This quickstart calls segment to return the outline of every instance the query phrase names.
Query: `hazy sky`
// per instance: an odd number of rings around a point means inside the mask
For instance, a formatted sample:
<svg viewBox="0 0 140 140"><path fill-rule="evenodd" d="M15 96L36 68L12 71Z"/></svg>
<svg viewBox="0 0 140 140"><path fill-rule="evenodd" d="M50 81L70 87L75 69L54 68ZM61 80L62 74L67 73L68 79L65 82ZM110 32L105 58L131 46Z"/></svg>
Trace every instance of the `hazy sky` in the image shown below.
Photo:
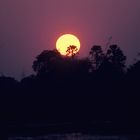
<svg viewBox="0 0 140 140"><path fill-rule="evenodd" d="M49 49L54 49L56 40L61 34L67 33L71 33L77 35L81 41L82 46L81 47L80 56L86 56L89 50L93 45L98 44L105 46L109 37L113 36L112 43L116 43L124 50L125 54L129 57L128 62L133 62L134 58L140 50L140 0L0 0L0 71L7 75L17 77L15 78L20 78L23 70L27 75L32 73L32 63L36 55L40 54L42 50Z"/></svg>

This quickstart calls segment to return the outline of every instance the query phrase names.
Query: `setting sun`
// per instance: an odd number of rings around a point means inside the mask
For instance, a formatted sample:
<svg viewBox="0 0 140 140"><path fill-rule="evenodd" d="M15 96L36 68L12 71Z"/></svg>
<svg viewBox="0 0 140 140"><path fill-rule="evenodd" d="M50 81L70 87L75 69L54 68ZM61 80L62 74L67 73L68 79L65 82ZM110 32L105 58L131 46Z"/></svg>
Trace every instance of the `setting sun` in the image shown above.
<svg viewBox="0 0 140 140"><path fill-rule="evenodd" d="M78 53L80 49L80 42L78 38L74 35L70 34L67 34L60 36L57 41L56 44L56 48L60 53L62 55L68 56L72 56L74 54ZM70 49L74 49L71 51L69 51Z"/></svg>

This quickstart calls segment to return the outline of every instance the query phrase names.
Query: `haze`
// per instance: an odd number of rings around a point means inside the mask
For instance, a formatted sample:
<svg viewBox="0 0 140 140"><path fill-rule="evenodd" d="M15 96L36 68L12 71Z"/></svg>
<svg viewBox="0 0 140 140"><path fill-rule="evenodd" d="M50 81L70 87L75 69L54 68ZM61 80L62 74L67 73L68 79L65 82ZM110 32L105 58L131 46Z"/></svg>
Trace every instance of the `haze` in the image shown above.
<svg viewBox="0 0 140 140"><path fill-rule="evenodd" d="M15 77L20 80L22 71L27 75L32 73L32 63L36 56L46 49L54 49L57 38L61 35L67 33L71 33L77 35L81 42L81 47L80 56L84 57L88 55L89 50L93 45L98 44L105 46L109 37L111 36L113 37L112 42L118 44L124 51L128 58L128 64L132 63L140 50L140 0L0 0L0 72L6 75Z"/></svg>

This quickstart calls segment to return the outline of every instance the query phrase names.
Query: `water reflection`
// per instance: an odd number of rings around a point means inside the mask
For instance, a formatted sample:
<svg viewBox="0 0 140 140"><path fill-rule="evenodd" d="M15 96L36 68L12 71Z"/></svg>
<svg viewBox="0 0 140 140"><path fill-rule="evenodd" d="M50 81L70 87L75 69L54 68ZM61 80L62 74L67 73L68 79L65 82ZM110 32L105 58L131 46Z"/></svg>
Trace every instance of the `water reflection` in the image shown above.
<svg viewBox="0 0 140 140"><path fill-rule="evenodd" d="M53 134L44 136L28 137L11 137L7 139L9 140L140 140L140 136L103 136L87 135L79 133L74 133L72 134Z"/></svg>

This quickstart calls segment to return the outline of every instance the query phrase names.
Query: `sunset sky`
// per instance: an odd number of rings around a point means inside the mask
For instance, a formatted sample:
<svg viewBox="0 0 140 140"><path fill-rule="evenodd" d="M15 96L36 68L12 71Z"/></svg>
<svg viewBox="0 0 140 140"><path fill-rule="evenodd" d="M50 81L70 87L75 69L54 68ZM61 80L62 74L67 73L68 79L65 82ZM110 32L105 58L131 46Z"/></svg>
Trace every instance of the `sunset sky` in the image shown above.
<svg viewBox="0 0 140 140"><path fill-rule="evenodd" d="M81 42L81 49L79 55L83 57L88 55L89 50L93 45L98 44L105 46L109 37L111 36L113 37L112 42L118 44L124 51L128 58L128 63L132 63L138 52L140 52L140 0L0 0L0 71L6 75L15 77L20 80L22 71L27 75L32 73L32 63L36 56L46 49L54 49L57 38L61 35L67 33L75 34L79 38Z"/></svg>

